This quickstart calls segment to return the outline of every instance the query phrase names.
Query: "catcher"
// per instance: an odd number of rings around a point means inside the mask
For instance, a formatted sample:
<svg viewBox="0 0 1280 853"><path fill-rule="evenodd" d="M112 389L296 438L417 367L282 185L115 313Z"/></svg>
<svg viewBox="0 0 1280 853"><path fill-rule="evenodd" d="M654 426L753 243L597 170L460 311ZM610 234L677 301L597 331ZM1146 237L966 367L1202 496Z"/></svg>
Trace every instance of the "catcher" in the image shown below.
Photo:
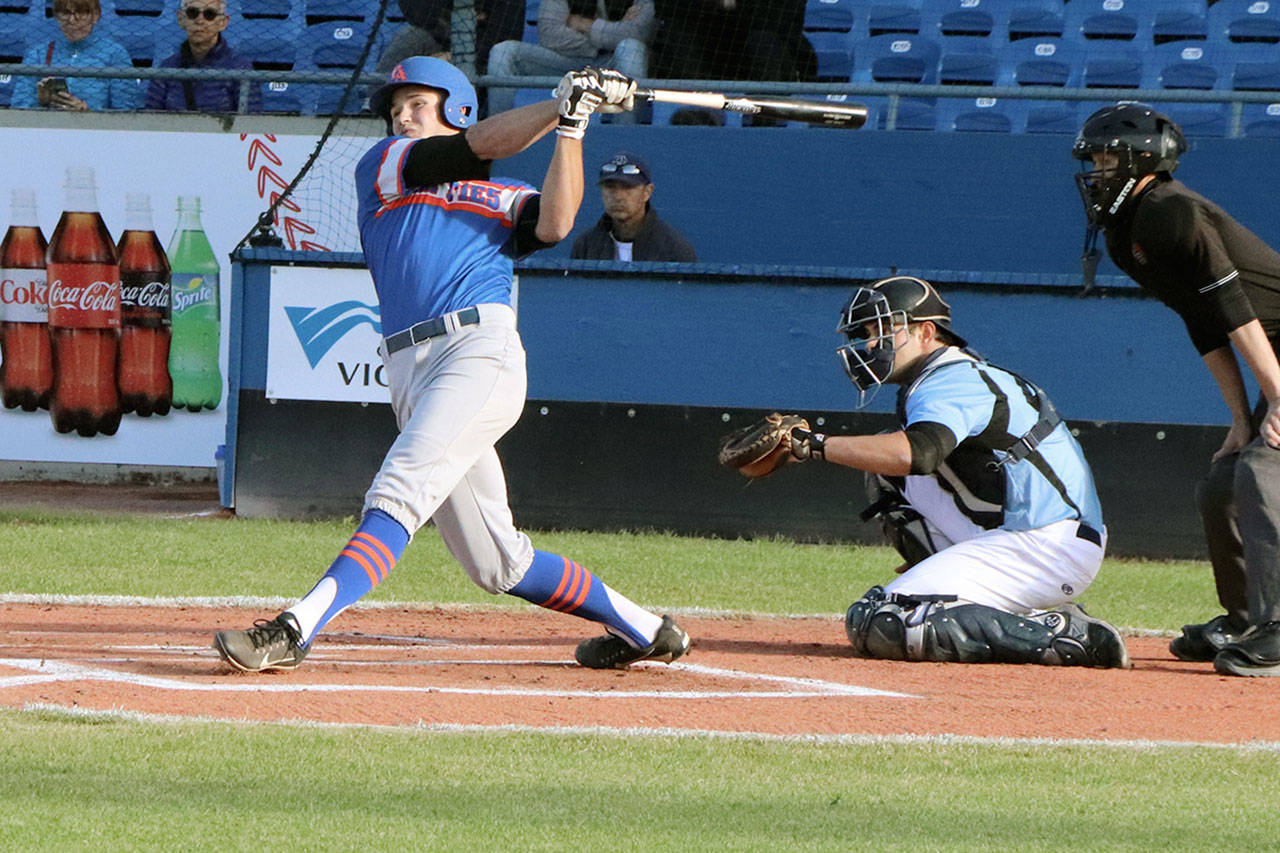
<svg viewBox="0 0 1280 853"><path fill-rule="evenodd" d="M868 511L882 518L907 563L889 585L873 587L847 610L846 629L856 656L900 660L1029 663L1127 668L1132 664L1118 630L1088 615L1073 600L1092 583L1104 557L1106 534L1092 476L1079 446L1044 393L1032 383L979 357L951 327L949 307L929 281L896 275L857 289L843 310L838 330L848 341L837 350L847 373L860 392L859 409L887 382L900 386L896 411L903 428L887 434L829 436L811 430L802 417L776 414L723 440L719 461L751 477L767 476L783 464L816 460L864 470L879 495Z"/></svg>

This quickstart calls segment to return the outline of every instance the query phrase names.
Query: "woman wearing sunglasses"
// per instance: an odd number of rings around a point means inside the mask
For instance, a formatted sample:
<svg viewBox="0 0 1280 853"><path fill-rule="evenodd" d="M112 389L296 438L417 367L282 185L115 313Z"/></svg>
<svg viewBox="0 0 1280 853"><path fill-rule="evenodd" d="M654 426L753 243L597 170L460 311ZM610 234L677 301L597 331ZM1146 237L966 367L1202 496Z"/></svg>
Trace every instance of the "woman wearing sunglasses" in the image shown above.
<svg viewBox="0 0 1280 853"><path fill-rule="evenodd" d="M229 23L225 0L183 0L177 11L177 19L187 36L177 52L159 64L162 68L207 69L252 69L250 61L234 52L222 35ZM145 109L213 113L238 112L241 85L238 81L221 79L182 80L153 79L148 86ZM258 84L249 84L248 112L259 112L261 107L261 92Z"/></svg>
<svg viewBox="0 0 1280 853"><path fill-rule="evenodd" d="M60 28L48 41L38 41L28 51L23 60L26 65L133 68L132 62L126 50L96 27L102 15L98 0L55 0L51 11ZM143 99L137 79L73 78L50 76L45 78L23 77L16 82L11 107L28 109L42 108L78 111L113 109L118 110L138 109Z"/></svg>

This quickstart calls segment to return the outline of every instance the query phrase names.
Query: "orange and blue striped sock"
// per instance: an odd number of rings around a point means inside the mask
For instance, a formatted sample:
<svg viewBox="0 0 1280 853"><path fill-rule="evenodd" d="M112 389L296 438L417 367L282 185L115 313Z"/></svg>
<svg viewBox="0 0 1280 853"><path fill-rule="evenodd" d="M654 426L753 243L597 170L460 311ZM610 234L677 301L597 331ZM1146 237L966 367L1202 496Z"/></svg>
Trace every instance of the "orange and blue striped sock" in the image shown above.
<svg viewBox="0 0 1280 853"><path fill-rule="evenodd" d="M401 524L385 512L374 509L367 512L355 533L314 588L297 604L287 610L298 624L305 646L335 616L368 593L387 576L402 554L409 541L409 534Z"/></svg>
<svg viewBox="0 0 1280 853"><path fill-rule="evenodd" d="M652 642L662 622L661 618L640 607L611 588L591 572L572 560L549 552L535 550L533 562L524 577L509 593L539 606L577 616L606 625L611 631L637 647L644 647Z"/></svg>

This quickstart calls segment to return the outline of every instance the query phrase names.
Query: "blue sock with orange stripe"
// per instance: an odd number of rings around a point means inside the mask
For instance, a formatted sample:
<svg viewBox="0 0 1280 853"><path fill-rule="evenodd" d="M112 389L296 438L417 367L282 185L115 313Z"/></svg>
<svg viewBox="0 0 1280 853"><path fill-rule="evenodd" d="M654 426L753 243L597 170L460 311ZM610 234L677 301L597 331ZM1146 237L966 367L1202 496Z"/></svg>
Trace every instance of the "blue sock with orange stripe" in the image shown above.
<svg viewBox="0 0 1280 853"><path fill-rule="evenodd" d="M297 623L305 646L320 629L343 610L364 596L389 574L408 544L409 534L399 522L381 510L373 509L367 512L356 532L315 587L299 602L286 611Z"/></svg>
<svg viewBox="0 0 1280 853"><path fill-rule="evenodd" d="M532 564L522 579L509 593L539 606L577 616L606 625L611 631L637 647L644 647L652 642L662 622L661 618L637 605L611 588L591 572L572 560L549 552L535 550Z"/></svg>

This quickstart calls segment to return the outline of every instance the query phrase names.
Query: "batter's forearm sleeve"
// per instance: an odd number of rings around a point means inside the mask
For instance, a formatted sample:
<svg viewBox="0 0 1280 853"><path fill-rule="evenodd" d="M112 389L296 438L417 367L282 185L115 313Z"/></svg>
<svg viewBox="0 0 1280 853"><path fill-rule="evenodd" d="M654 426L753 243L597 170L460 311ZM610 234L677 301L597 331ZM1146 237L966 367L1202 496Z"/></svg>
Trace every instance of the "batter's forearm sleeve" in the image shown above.
<svg viewBox="0 0 1280 853"><path fill-rule="evenodd" d="M490 177L490 162L477 157L466 140L463 133L417 140L412 146L405 160L402 176L407 187L429 187L460 180L484 180Z"/></svg>
<svg viewBox="0 0 1280 853"><path fill-rule="evenodd" d="M536 228L540 213L540 195L533 195L524 201L517 215L513 235L514 255L518 260L537 250L548 248L556 243L547 243L539 239L536 234Z"/></svg>
<svg viewBox="0 0 1280 853"><path fill-rule="evenodd" d="M908 426L904 431L911 449L911 460L910 475L928 475L934 473L957 446L956 438L946 426L933 422L918 422Z"/></svg>

